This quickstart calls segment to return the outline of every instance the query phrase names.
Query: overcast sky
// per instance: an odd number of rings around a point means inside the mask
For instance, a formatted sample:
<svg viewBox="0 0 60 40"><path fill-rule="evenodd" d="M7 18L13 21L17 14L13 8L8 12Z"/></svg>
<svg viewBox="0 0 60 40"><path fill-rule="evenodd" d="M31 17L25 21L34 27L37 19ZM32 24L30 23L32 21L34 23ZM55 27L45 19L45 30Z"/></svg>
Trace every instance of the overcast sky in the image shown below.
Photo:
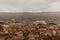
<svg viewBox="0 0 60 40"><path fill-rule="evenodd" d="M0 0L0 12L53 12L60 11L60 0Z"/></svg>

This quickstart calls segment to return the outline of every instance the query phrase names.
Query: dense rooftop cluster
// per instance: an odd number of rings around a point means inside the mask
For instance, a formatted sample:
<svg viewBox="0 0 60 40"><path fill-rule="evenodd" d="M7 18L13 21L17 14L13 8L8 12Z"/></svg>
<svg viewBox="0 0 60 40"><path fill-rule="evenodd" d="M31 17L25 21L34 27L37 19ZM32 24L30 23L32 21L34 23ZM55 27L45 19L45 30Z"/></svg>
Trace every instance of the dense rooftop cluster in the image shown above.
<svg viewBox="0 0 60 40"><path fill-rule="evenodd" d="M21 23L17 24L15 23L5 24L1 22L0 23L0 40L60 40L60 26L56 24L51 23L53 24L49 23L51 24L39 24L41 23L35 24L19 24Z"/></svg>

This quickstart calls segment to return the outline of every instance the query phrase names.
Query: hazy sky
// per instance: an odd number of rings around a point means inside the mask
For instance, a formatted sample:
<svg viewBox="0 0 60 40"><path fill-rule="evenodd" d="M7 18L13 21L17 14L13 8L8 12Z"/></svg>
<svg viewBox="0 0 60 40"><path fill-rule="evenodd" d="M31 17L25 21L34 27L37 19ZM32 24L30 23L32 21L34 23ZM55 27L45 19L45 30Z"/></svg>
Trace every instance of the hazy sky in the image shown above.
<svg viewBox="0 0 60 40"><path fill-rule="evenodd" d="M52 12L56 11L54 12L59 11L60 11L60 0L0 0L0 12L49 12L54 11Z"/></svg>

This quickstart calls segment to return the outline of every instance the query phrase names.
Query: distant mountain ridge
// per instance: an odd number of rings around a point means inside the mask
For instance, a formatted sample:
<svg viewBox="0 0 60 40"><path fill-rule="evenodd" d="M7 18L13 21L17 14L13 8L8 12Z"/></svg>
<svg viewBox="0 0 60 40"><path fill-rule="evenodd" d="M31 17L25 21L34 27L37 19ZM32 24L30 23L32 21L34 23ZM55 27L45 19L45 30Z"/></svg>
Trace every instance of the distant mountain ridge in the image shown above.
<svg viewBox="0 0 60 40"><path fill-rule="evenodd" d="M28 20L32 20L30 19L35 20L52 20L50 19L56 20L60 20L60 12L35 12L37 13L28 12L18 13L14 13L10 12L12 13L8 12L1 12L0 15L0 20L5 20L3 21L8 20L14 19L18 20L22 20L20 21L25 20L25 21Z"/></svg>

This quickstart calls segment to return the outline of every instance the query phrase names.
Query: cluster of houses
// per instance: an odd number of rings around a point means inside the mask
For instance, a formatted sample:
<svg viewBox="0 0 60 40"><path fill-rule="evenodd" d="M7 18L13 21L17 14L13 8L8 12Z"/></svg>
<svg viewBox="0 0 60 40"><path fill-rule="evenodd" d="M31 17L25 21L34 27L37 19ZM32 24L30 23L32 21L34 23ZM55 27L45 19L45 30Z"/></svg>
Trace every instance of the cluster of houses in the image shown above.
<svg viewBox="0 0 60 40"><path fill-rule="evenodd" d="M5 21L0 21L0 40L60 40L60 22L59 21L57 22L53 22L39 21L35 21L31 24L26 24L22 23L24 24L20 23L16 23L14 19L10 20L12 21L3 22Z"/></svg>

